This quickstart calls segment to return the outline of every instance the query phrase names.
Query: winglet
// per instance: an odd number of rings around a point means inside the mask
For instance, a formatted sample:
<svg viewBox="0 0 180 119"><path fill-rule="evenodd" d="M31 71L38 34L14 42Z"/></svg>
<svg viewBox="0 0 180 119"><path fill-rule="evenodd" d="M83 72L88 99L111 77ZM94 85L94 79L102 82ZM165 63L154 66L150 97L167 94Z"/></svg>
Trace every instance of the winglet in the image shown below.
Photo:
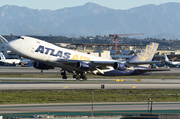
<svg viewBox="0 0 180 119"><path fill-rule="evenodd" d="M4 44L8 42L4 37L0 35L0 39Z"/></svg>

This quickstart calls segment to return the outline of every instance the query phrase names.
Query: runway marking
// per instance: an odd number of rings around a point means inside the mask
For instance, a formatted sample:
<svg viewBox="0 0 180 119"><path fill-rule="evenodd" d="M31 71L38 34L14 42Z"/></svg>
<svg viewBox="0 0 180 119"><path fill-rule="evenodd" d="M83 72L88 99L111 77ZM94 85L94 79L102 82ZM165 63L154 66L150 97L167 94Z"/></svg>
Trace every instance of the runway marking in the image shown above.
<svg viewBox="0 0 180 119"><path fill-rule="evenodd" d="M136 86L131 87L134 88L136 88Z"/></svg>
<svg viewBox="0 0 180 119"><path fill-rule="evenodd" d="M69 87L70 86L67 86L62 89L65 89Z"/></svg>

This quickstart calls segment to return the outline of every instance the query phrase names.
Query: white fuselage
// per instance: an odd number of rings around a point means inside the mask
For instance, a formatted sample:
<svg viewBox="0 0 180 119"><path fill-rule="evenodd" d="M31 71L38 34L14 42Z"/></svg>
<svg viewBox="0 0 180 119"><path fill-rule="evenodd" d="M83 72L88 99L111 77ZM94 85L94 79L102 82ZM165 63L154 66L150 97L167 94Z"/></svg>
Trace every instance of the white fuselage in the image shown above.
<svg viewBox="0 0 180 119"><path fill-rule="evenodd" d="M62 63L63 62L58 62L58 59L63 59L78 60L97 61L113 61L115 60L108 59L88 54L75 51L59 47L50 43L34 38L24 36L19 39L6 43L6 46L13 52L18 55L26 58L31 59L35 61L43 62L52 66L59 67L69 70L74 70L76 69L75 66L70 65Z"/></svg>
<svg viewBox="0 0 180 119"><path fill-rule="evenodd" d="M174 62L169 63L176 66L180 66L180 62L178 62L174 61Z"/></svg>
<svg viewBox="0 0 180 119"><path fill-rule="evenodd" d="M0 62L11 64L19 64L21 61L18 59L6 59L4 60L0 60Z"/></svg>

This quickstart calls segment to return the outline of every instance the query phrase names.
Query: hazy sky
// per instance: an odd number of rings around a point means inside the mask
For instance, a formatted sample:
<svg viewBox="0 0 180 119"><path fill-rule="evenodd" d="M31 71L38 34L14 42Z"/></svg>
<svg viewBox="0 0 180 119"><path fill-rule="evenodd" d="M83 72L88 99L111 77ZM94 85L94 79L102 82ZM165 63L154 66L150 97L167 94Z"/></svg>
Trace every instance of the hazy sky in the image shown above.
<svg viewBox="0 0 180 119"><path fill-rule="evenodd" d="M0 7L9 4L7 5L12 5L23 6L34 9L39 9L39 10L43 9L47 9L54 10L61 9L67 7L81 6L88 2L91 2L96 3L102 6L104 6L115 9L120 9L122 10L127 9L144 5L151 4L155 4L157 5L170 2L176 2L180 3L180 0L0 0Z"/></svg>

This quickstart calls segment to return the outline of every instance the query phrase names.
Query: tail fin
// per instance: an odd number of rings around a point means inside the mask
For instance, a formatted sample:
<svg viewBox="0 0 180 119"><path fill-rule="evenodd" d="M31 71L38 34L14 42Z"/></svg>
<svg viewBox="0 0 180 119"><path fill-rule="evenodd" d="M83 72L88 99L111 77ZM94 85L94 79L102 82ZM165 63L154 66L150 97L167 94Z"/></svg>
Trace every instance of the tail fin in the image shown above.
<svg viewBox="0 0 180 119"><path fill-rule="evenodd" d="M170 60L168 59L167 55L164 55L165 61L168 62L175 62L173 61L177 59L177 57L175 57Z"/></svg>
<svg viewBox="0 0 180 119"><path fill-rule="evenodd" d="M3 53L1 52L0 51L1 59L2 60L6 60L6 59Z"/></svg>
<svg viewBox="0 0 180 119"><path fill-rule="evenodd" d="M2 42L4 44L8 42L4 37L0 35L0 39Z"/></svg>
<svg viewBox="0 0 180 119"><path fill-rule="evenodd" d="M168 62L169 62L169 60L166 54L164 54L165 61Z"/></svg>
<svg viewBox="0 0 180 119"><path fill-rule="evenodd" d="M159 44L157 43L152 42L148 44L145 48L140 51L142 52L139 52L133 56L129 59L128 58L127 62L134 61L152 61L152 59L157 49Z"/></svg>
<svg viewBox="0 0 180 119"><path fill-rule="evenodd" d="M177 57L175 57L170 60L170 61L174 62L175 59L176 61Z"/></svg>

